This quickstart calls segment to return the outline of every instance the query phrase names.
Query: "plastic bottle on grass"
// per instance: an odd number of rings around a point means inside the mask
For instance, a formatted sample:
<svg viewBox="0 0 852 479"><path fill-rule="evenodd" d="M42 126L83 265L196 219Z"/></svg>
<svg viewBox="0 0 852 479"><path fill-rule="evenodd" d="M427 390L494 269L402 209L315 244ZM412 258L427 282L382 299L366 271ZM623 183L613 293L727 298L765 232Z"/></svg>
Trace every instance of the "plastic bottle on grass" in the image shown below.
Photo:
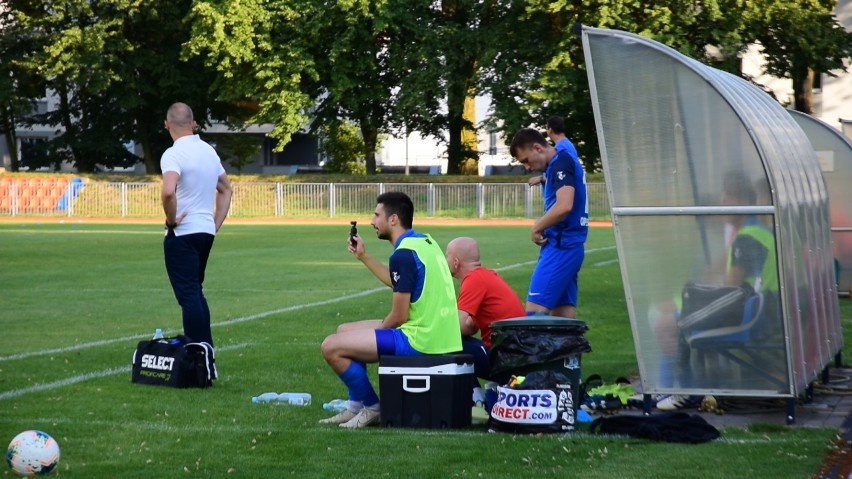
<svg viewBox="0 0 852 479"><path fill-rule="evenodd" d="M152 338L152 340L159 340L164 338L163 331L161 328L156 328L154 334Z"/></svg>
<svg viewBox="0 0 852 479"><path fill-rule="evenodd" d="M308 393L282 393L268 392L251 398L253 404L266 403L286 404L300 406L307 406L311 404L311 395Z"/></svg>
<svg viewBox="0 0 852 479"><path fill-rule="evenodd" d="M323 404L323 409L326 411L336 413L342 412L344 410L348 407L348 399L333 399L332 401Z"/></svg>

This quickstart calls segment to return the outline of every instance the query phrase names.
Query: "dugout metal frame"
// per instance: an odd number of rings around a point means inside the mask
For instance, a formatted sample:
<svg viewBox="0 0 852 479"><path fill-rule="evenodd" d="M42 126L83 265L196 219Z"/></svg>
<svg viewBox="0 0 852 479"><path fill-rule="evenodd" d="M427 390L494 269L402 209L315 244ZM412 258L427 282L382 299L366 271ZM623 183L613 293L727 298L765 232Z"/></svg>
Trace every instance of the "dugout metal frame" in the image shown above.
<svg viewBox="0 0 852 479"><path fill-rule="evenodd" d="M583 26L580 30L621 272L646 407L651 394L673 394L787 398L787 423L794 422L794 399L818 377L843 346L831 250L828 193L811 144L801 128L775 100L745 80L701 63L659 43L630 33ZM673 304L676 311L685 282L722 283L731 238L730 217L759 222L774 233L778 291L768 302L777 309L761 323L764 339L754 335L747 317L742 319L741 335L720 335L721 340L701 342L702 351L691 350L686 369L671 366L672 351L682 338L660 335L659 320L668 314L664 305ZM746 181L753 187L754 201L731 204L722 201L726 175Z"/></svg>

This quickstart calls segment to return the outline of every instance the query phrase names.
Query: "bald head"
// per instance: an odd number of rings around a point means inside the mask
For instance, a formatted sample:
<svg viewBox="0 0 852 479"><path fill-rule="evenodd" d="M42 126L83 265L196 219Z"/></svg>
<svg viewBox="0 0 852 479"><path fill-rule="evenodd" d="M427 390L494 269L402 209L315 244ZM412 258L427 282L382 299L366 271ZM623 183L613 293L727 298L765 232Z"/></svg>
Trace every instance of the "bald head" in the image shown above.
<svg viewBox="0 0 852 479"><path fill-rule="evenodd" d="M190 107L184 103L178 102L171 105L168 110L165 125L166 128L170 133L173 139L179 138L179 137L193 134L196 124L194 120L193 113Z"/></svg>
<svg viewBox="0 0 852 479"><path fill-rule="evenodd" d="M460 237L450 241L446 248L446 257L451 272L453 276L459 279L463 278L468 272L481 266L479 246L474 239L467 237Z"/></svg>

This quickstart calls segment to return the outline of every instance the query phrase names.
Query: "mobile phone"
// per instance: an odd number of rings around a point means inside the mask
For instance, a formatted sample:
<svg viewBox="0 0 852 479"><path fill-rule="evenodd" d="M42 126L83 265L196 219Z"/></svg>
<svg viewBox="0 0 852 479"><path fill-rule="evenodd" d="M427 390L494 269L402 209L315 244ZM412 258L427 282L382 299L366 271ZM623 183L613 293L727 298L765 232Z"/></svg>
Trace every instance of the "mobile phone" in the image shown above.
<svg viewBox="0 0 852 479"><path fill-rule="evenodd" d="M355 238L356 235L357 237L357 221L351 221L350 224L351 225L350 230L349 237L350 235L350 243L353 247L357 245Z"/></svg>

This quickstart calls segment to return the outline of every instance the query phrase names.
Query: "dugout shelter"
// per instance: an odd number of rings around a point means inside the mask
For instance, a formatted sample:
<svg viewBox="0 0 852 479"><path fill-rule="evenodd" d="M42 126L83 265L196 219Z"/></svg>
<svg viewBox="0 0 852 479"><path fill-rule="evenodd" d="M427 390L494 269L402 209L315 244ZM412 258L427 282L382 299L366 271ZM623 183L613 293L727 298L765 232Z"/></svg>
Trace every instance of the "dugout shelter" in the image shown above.
<svg viewBox="0 0 852 479"><path fill-rule="evenodd" d="M787 422L794 422L794 401L839 353L842 343L831 243L828 194L811 142L787 111L765 93L741 78L700 63L660 43L630 33L582 26L580 30L626 300L643 390L647 394L673 394L787 398ZM761 267L751 272L755 290L725 314L723 323L711 312L705 315L717 322L695 323L687 330L681 322L697 296L687 285L722 290L732 269L734 244L747 231L761 231L759 242L767 253Z"/></svg>
<svg viewBox="0 0 852 479"><path fill-rule="evenodd" d="M793 110L788 110L788 112L808 137L817 157L828 190L832 246L839 295L848 297L852 288L852 187L852 143L843 133L815 117Z"/></svg>

